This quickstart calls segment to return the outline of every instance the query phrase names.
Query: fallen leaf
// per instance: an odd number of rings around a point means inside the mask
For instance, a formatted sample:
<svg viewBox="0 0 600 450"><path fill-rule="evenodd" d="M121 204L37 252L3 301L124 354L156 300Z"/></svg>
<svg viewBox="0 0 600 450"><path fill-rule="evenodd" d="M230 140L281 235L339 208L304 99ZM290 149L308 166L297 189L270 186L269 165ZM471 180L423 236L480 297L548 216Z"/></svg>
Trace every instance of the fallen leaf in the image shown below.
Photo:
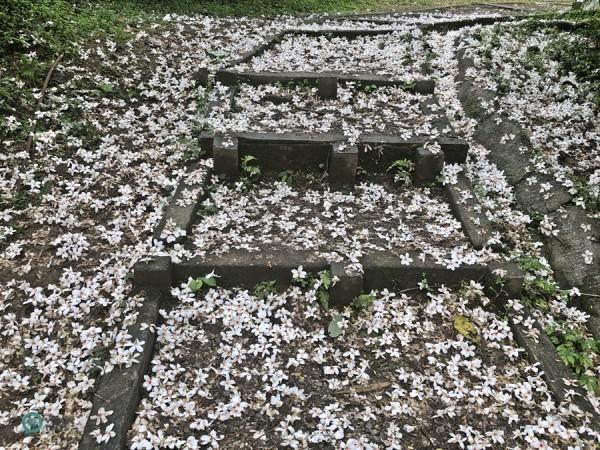
<svg viewBox="0 0 600 450"><path fill-rule="evenodd" d="M477 343L481 340L478 335L478 331L474 324L467 317L460 315L455 315L454 318L454 327L458 333L462 335L468 340Z"/></svg>

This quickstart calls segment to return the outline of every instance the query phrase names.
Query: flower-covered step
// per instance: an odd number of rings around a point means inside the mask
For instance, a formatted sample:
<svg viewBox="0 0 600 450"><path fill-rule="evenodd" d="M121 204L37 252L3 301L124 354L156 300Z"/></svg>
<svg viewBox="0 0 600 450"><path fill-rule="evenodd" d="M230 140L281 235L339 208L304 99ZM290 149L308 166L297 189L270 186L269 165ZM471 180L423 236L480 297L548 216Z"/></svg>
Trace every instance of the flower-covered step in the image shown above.
<svg viewBox="0 0 600 450"><path fill-rule="evenodd" d="M339 162L346 167L344 174L340 175L340 184L351 184L357 166L372 172L385 172L397 159L409 159L416 164L416 177L422 185L433 181L439 173L444 162L461 163L465 161L468 150L467 143L457 138L435 96L410 93L399 87L379 87L354 83L340 83L330 80L326 87L322 84L317 87L278 84L259 86L244 84L236 88L220 87L209 98L211 106L203 125L205 129L200 138L201 146L215 157L215 172L232 176L239 174L239 163L248 156L262 160L263 170L277 173L284 170L312 170L329 167L332 180L340 170L334 166ZM323 90L331 91L332 96L324 95Z"/></svg>
<svg viewBox="0 0 600 450"><path fill-rule="evenodd" d="M249 290L200 287L187 282L172 291L178 305L171 311L162 311L163 323L157 328L157 346L129 442L133 449L156 447L183 448L345 448L349 449L450 448L474 445L484 448L504 448L508 443L530 448L549 438L559 448L568 446L593 447L594 435L573 409L559 407L553 400L539 368L529 363L512 337L509 325L488 307L490 302L477 282L468 283L459 291L428 286L426 280L417 288L404 293L386 289L359 296L351 306L342 310L329 309L322 288L333 281L328 274L310 274L300 268L294 270L295 286L286 287L264 283Z"/></svg>
<svg viewBox="0 0 600 450"><path fill-rule="evenodd" d="M367 84L350 82L336 84L336 94L327 99L320 98L318 86L288 85L281 83L257 86L242 84L231 94L234 88L223 88L211 94L211 98L231 96L230 100L221 102L211 109L204 121L204 127L218 133L248 132L252 131L269 132L303 132L343 134L354 140L362 134L390 135L405 139L423 136L434 138L441 135L452 136L453 132L442 109L433 95L413 93L401 87L387 86L379 87Z"/></svg>
<svg viewBox="0 0 600 450"><path fill-rule="evenodd" d="M344 74L370 74L385 75L395 79L409 82L422 78L421 66L425 61L425 53L419 29L412 29L410 33L390 30L383 33L379 30L374 31L378 34L372 35L374 30L353 30L352 36L342 36L332 33L306 34L294 33L285 34L282 39L248 60L232 68L240 72L336 72Z"/></svg>
<svg viewBox="0 0 600 450"><path fill-rule="evenodd" d="M372 177L356 185L353 191L333 191L314 178L318 175L289 171L281 174L279 180L268 179L251 183L226 183L218 182L211 187L209 197L200 204L198 220L181 251L181 258L227 255L231 251L240 251L259 254L282 250L294 252L307 250L312 256L329 262L347 260L359 267L361 258L372 253L385 253L408 265L416 259L427 260L451 270L460 266L485 262L490 256L489 250L474 250L461 230L462 224L455 219L442 191L437 188L402 187L393 184L389 177L378 182ZM411 176L399 167L395 177ZM396 178L400 183L408 180Z"/></svg>

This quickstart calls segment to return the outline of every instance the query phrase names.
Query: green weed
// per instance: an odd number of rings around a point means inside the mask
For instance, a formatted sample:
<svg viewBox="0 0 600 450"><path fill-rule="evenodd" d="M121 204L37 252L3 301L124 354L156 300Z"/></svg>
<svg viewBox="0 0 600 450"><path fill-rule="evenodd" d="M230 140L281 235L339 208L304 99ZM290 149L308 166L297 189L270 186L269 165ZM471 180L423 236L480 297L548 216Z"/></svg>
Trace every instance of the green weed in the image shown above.
<svg viewBox="0 0 600 450"><path fill-rule="evenodd" d="M394 161L394 163L388 167L387 171L392 173L394 177L394 182L401 185L408 185L412 183L412 177L414 172L415 166L413 162L408 159L401 159Z"/></svg>
<svg viewBox="0 0 600 450"><path fill-rule="evenodd" d="M600 393L597 377L593 375L591 370L594 364L593 358L600 349L600 343L594 339L586 337L578 330L569 329L568 324L560 324L556 326L547 328L546 332L555 346L559 355L565 364L571 368L579 378L580 383L588 389L596 394Z"/></svg>
<svg viewBox="0 0 600 450"><path fill-rule="evenodd" d="M245 155L241 160L241 166L242 176L249 180L254 180L259 178L261 174L261 170L258 164L258 160L253 156L249 155Z"/></svg>
<svg viewBox="0 0 600 450"><path fill-rule="evenodd" d="M198 278L191 280L188 284L189 289L193 292L199 292L203 287L212 288L216 287L217 283L216 278L212 275L206 275L208 276Z"/></svg>

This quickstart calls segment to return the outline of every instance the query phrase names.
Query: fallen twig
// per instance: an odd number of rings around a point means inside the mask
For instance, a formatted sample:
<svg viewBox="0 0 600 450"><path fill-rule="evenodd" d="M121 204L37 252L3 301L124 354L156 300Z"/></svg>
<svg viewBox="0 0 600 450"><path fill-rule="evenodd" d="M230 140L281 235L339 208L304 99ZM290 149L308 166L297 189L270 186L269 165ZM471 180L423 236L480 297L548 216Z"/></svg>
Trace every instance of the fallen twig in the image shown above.
<svg viewBox="0 0 600 450"><path fill-rule="evenodd" d="M344 395L358 394L362 394L381 390L387 388L392 384L386 381L384 382L379 382L364 386L357 386L352 388L348 390L338 391L337 394Z"/></svg>
<svg viewBox="0 0 600 450"><path fill-rule="evenodd" d="M26 149L31 159L33 156L35 147L34 144L34 137L36 132L37 126L37 120L35 117L35 113L37 113L41 107L47 89L51 78L54 71L64 55L62 52L56 59L50 68L46 76L37 105L34 112L34 119L33 124L27 139L26 145Z"/></svg>

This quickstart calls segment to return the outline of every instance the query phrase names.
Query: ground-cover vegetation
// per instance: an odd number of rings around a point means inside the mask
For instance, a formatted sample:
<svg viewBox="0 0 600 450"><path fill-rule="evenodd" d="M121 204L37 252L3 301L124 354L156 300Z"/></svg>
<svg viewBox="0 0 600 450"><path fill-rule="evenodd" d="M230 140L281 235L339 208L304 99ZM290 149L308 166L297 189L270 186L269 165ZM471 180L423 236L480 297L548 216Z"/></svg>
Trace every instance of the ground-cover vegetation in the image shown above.
<svg viewBox="0 0 600 450"><path fill-rule="evenodd" d="M0 209L0 446L11 448L75 448L87 419L98 375L133 362L142 347L125 330L135 320L142 297L131 293L131 265L144 254L168 254L177 259L184 247L151 240L152 232L176 184L185 177L186 165L202 156L195 139L202 122L196 113L206 102L208 91L196 81L196 68L207 66L213 71L277 30L300 25L298 19L284 18L277 20L172 16L139 20L102 2L109 37L92 34L102 21L79 27L89 4L39 1L36 19L21 29L23 37L4 44L0 76ZM323 284L334 281L321 274L308 284L277 293L266 283L253 293L215 289L211 275L175 289L178 307L163 314L165 322L158 329L159 346L130 442L138 447L267 446L342 443L351 448L395 446L542 446L594 448L599 441L569 402L555 404L538 370L522 360L503 316L491 308L477 283L456 291L435 286L423 291L365 293L348 311L325 309ZM579 295L577 287L559 289L528 225L541 223L552 233L552 225L515 210L512 190L483 147L472 141L473 123L466 118L456 96L456 39L461 32L428 34L431 70L438 82L437 94L458 134L471 142L471 156L464 169L499 231L495 239L504 247L500 256L521 262L527 273L525 299L512 299L512 307L530 306L556 344L560 354L592 393L599 375L598 348L586 329L588 316L568 303ZM229 193L223 202L205 205L204 216L228 210L242 190L260 189L255 162L247 161L247 180L240 186L216 187L211 198ZM434 223L447 217L443 206L423 193L414 193L418 204L431 206L421 212ZM581 99L578 83L593 83L574 68L575 75L558 75L566 93ZM93 435L100 442L111 439L111 411L89 419L98 425ZM20 420L30 411L38 411L45 421L41 431L25 436ZM43 103L37 107L44 78L59 55L63 55L50 80ZM292 190L305 175L285 170L280 179ZM33 119L38 121L33 159L25 149ZM264 199L289 189L274 184L264 188ZM343 204L331 213L342 230ZM199 419L189 417L197 406L210 409ZM460 167L447 166L445 182L450 182ZM307 402L294 411L285 400L291 398ZM304 352L291 353L289 342L300 342ZM319 207L324 207L330 193L319 192ZM212 165L211 159L201 158L199 172ZM206 341L205 354L188 349ZM401 370L386 361L407 360ZM440 424L433 434L428 424L432 417ZM252 361L251 369L243 370L243 361ZM586 156L598 150L589 145ZM299 267L296 278L305 276Z"/></svg>
<svg viewBox="0 0 600 450"><path fill-rule="evenodd" d="M249 49L254 31L239 21L222 21L217 31L201 20L188 23L167 18L156 23L133 29L129 41L120 43L108 38L77 45L59 64L39 112L34 159L24 152L30 112L40 94L40 85L22 87L20 74L8 74L8 81L30 93L18 99L23 108L3 110L1 132L1 234L0 281L2 285L2 340L0 388L1 393L0 445L19 448L33 444L42 449L55 445L72 446L79 440L91 403L95 381L99 374L120 365L129 365L142 348L125 331L136 317L141 296L131 295L131 267L135 261L154 246L149 239L170 193L185 171L185 164L195 148L193 132L204 89L196 85L194 68L211 60L203 49L225 48L232 53ZM32 410L44 416L44 432L24 438L19 423L22 415Z"/></svg>
<svg viewBox="0 0 600 450"><path fill-rule="evenodd" d="M175 0L167 1L151 0L4 0L0 9L0 54L4 55L30 48L39 52L63 50L71 46L76 41L90 36L111 34L122 35L128 23L146 17L155 17L166 14L177 14L188 15L199 14L251 16L333 12L352 12L367 11L371 9L387 9L391 6L398 8L413 6L410 1L396 1L388 3L384 0L279 0L275 2L267 0ZM423 6L438 6L441 2L422 0ZM469 3L469 0L443 3Z"/></svg>

